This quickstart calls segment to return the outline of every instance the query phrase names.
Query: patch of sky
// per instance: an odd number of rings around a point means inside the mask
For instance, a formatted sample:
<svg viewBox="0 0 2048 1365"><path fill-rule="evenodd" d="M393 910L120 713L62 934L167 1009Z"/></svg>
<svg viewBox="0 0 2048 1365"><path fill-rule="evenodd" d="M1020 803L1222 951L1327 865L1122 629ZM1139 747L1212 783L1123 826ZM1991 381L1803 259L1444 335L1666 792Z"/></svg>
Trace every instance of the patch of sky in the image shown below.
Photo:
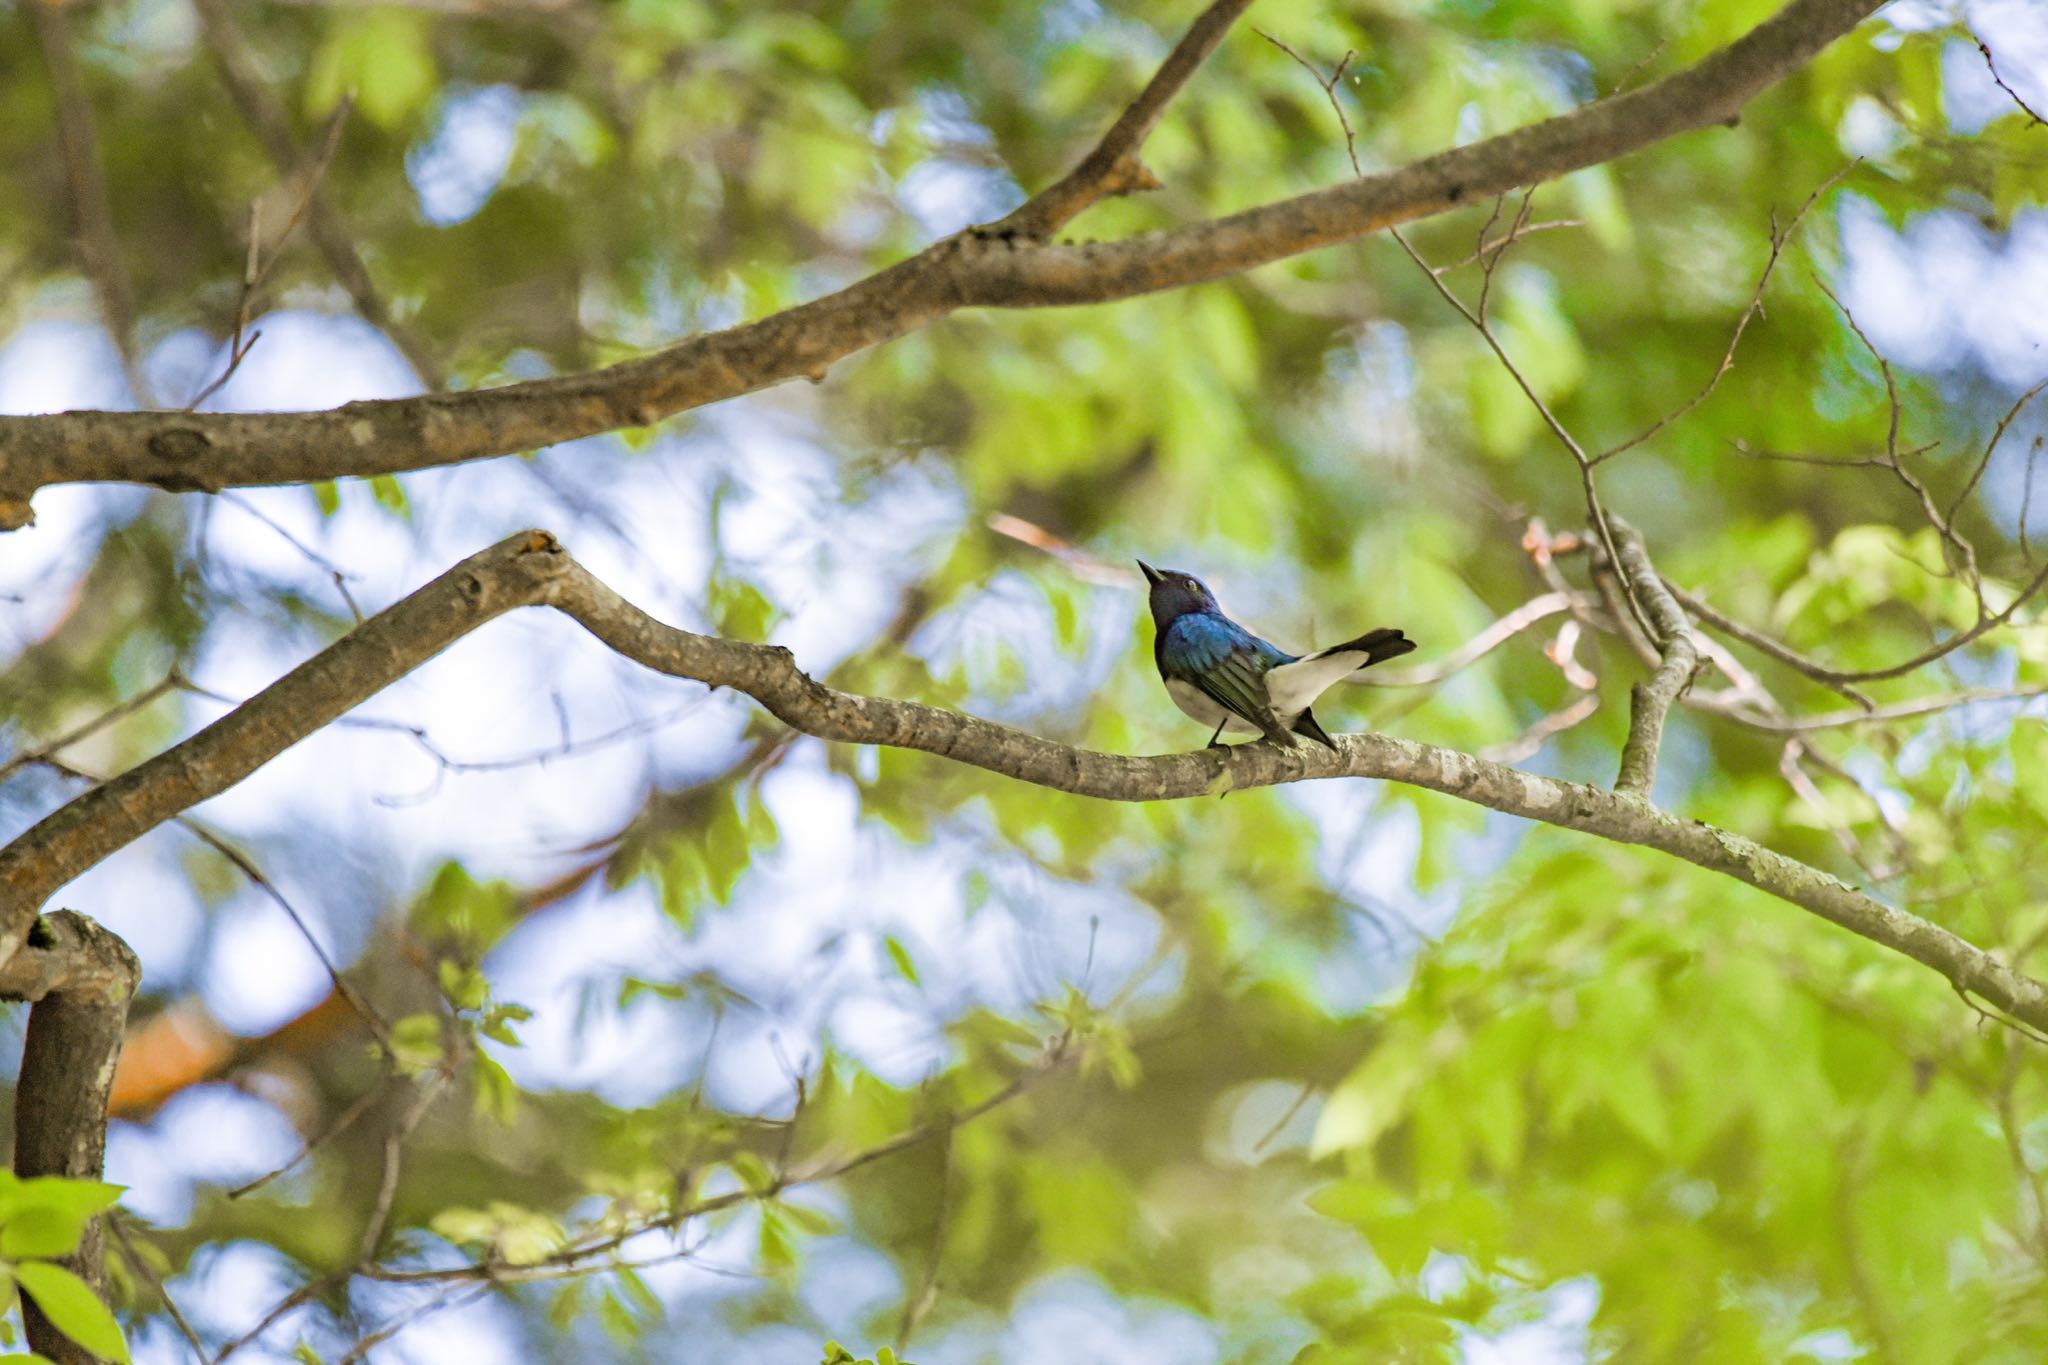
<svg viewBox="0 0 2048 1365"><path fill-rule="evenodd" d="M1464 1365L1575 1365L1596 1358L1590 1327L1599 1303L1600 1287L1597 1280L1589 1276L1552 1285L1544 1292L1542 1316L1534 1321L1518 1322L1493 1332L1462 1330L1459 1345ZM1435 1255L1425 1270L1425 1280L1443 1262L1453 1259Z"/></svg>
<svg viewBox="0 0 2048 1365"><path fill-rule="evenodd" d="M433 131L406 155L406 169L418 197L422 217L433 226L452 226L477 214L502 182L512 161L524 99L516 89L503 85L451 89L438 102Z"/></svg>
<svg viewBox="0 0 2048 1365"><path fill-rule="evenodd" d="M353 315L281 309L255 320L250 329L262 334L227 381L200 406L204 411L280 411L331 408L351 401L409 396L421 392L420 382L396 347L380 331ZM226 342L222 343L209 374L217 375L227 368Z"/></svg>
<svg viewBox="0 0 2048 1365"><path fill-rule="evenodd" d="M1855 196L1846 196L1839 216L1844 259L1837 291L1879 350L1898 366L1934 373L1974 365L2014 391L2048 376L2048 209L2017 213L2007 234L1994 233L1964 211L1945 209L1916 216L1901 229L1893 229L1878 209Z"/></svg>

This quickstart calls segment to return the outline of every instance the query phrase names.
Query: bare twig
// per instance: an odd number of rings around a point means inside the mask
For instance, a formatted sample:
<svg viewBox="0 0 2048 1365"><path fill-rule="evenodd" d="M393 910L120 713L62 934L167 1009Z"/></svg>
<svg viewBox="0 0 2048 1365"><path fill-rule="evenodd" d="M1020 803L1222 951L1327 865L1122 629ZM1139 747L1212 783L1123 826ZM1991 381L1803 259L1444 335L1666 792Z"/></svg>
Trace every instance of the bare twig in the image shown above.
<svg viewBox="0 0 2048 1365"><path fill-rule="evenodd" d="M1856 702L1867 711L1874 709L1875 703L1841 676L1838 672L1717 610L1697 594L1689 593L1666 578L1663 585L1685 609L1704 624L1754 648L1780 663Z"/></svg>
<svg viewBox="0 0 2048 1365"><path fill-rule="evenodd" d="M234 376L262 333L248 331L257 294L280 258L288 241L306 213L339 145L341 134L354 105L354 93L345 94L331 114L316 157L304 172L300 197L267 254L263 250L259 204L252 204L249 218L247 255L225 367L220 375L199 390L184 408L192 412Z"/></svg>
<svg viewBox="0 0 2048 1365"><path fill-rule="evenodd" d="M438 1098L450 1075L449 1065L445 1061L443 1066L415 1083L414 1092L394 1124L385 1134L381 1175L377 1191L359 1241L358 1258L364 1261L372 1260L385 1232L395 1198L402 1165L404 1145Z"/></svg>
<svg viewBox="0 0 2048 1365"><path fill-rule="evenodd" d="M331 270L363 319L392 340L430 391L443 388L446 380L440 364L420 339L396 319L374 283L342 219L318 187L318 176L297 147L287 111L267 84L226 0L194 0L204 39L232 99L264 147L279 174L288 181L308 186L306 201L311 235ZM339 121L330 124L330 138L338 135Z"/></svg>
<svg viewBox="0 0 2048 1365"><path fill-rule="evenodd" d="M38 748L18 753L0 765L0 783L22 768L39 764L108 727L152 705L164 696L185 686L181 675L175 671L135 696L82 723Z"/></svg>
<svg viewBox="0 0 2048 1365"><path fill-rule="evenodd" d="M1309 61L1289 45L1262 29L1254 28L1257 35L1286 55L1310 74L1321 88L1338 121L1344 140L1346 150L1355 178L1363 178L1364 173L1357 153L1355 133L1347 115L1336 95L1336 90L1356 53L1347 50L1326 77Z"/></svg>
<svg viewBox="0 0 2048 1365"><path fill-rule="evenodd" d="M1951 692L1863 709L1845 709L1802 716L1777 716L1731 711L1732 718L1756 728L1782 733L1806 733L1819 730L1882 723L1941 713L1979 704L2032 700L2048 695L2048 685Z"/></svg>
<svg viewBox="0 0 2048 1365"><path fill-rule="evenodd" d="M1638 796L1541 777L1456 751L1377 734L1344 735L1335 748L1262 744L1141 758L1081 750L942 708L842 692L811 680L784 649L706 637L664 625L615 595L540 532L527 532L480 552L358 628L196 735L71 801L0 850L0 947L18 948L40 904L59 887L156 825L218 793L480 625L519 606L547 604L570 616L616 652L664 673L746 693L787 724L824 740L909 748L1052 789L1108 800L1164 801L1318 778L1369 777L1400 781L1612 841L1650 847L1751 885L1934 969L1957 987L2038 1028L2048 1027L2048 988L1938 925L1862 894L1826 874L1721 829L1666 813ZM1684 630L1683 615L1633 553L1622 567L1637 576L1665 625ZM1667 659L1685 656L1666 636Z"/></svg>
<svg viewBox="0 0 2048 1365"><path fill-rule="evenodd" d="M1398 229L1390 229L1390 235L1418 268L1422 270L1441 297L1477 331L1547 427L1571 455L1579 471L1582 494L1599 543L1610 563L1617 559L1618 552L1609 516L1598 494L1594 464L1586 449L1556 416L1516 364L1483 314L1464 304ZM1651 625L1646 606L1639 600L1635 587L1624 574L1620 585L1630 613L1647 631ZM1488 290L1510 235L1490 259L1481 261L1485 274L1480 307L1484 308ZM1526 196L1517 219L1525 219L1531 204Z"/></svg>
<svg viewBox="0 0 2048 1365"><path fill-rule="evenodd" d="M262 511L254 502L230 491L224 491L220 496L273 531L307 560L330 578L354 620L359 624L363 619L363 613L347 585L348 573L303 542L288 529Z"/></svg>
<svg viewBox="0 0 2048 1365"><path fill-rule="evenodd" d="M2004 79L1999 73L1991 49L1979 38L1975 43L1983 57L1994 81L2008 96L2032 121L2035 126L2048 126L2048 120L2026 102Z"/></svg>
<svg viewBox="0 0 2048 1365"><path fill-rule="evenodd" d="M2023 477L2024 483L2018 520L2017 535L2024 562L2031 565L2033 558L2029 537L2028 521L2032 498L2037 463L2044 446L2048 444L2048 437L2036 436L2029 448L2028 458Z"/></svg>
<svg viewBox="0 0 2048 1365"><path fill-rule="evenodd" d="M738 1189L692 1201L684 1206L574 1244L535 1261L515 1267L488 1259L462 1265L411 1270L369 1265L359 1270L364 1277L390 1283L423 1283L472 1280L507 1282L556 1276L564 1270L615 1253L628 1242L651 1230L679 1228L689 1220L779 1195L791 1188L834 1180L945 1135L1012 1102L1046 1080L1069 1069L1081 1055L1068 1036L1052 1039L1037 1063L980 1101L910 1128L876 1144L847 1155L825 1158L779 1177L766 1190Z"/></svg>
<svg viewBox="0 0 2048 1365"><path fill-rule="evenodd" d="M1159 182L1138 158L1141 145L1169 103L1223 39L1231 25L1252 0L1214 0L1183 37L1141 92L1072 172L984 231L996 235L1009 235L1040 240L1050 237L1092 204L1105 197L1158 187Z"/></svg>
<svg viewBox="0 0 2048 1365"><path fill-rule="evenodd" d="M907 334L963 308L1095 304L1210 280L1465 205L1614 159L1680 132L1727 122L1757 93L1807 64L1822 48L1877 9L1882 0L1791 0L1782 11L1721 51L1646 87L1583 106L1536 125L1439 153L1408 166L1219 218L1113 242L1067 245L1008 233L961 233L832 295L744 325L687 339L664 351L602 370L467 392L350 404L330 411L293 413L80 413L0 418L0 529L26 524L33 492L54 482L125 481L187 491L401 472L527 450L626 426L636 426L797 377L820 377L839 359ZM234 92L279 160L268 92L235 58L241 47L215 39ZM210 35L226 31L227 0L198 0ZM325 252L331 246L316 193L309 221ZM279 119L284 165L297 166L287 126Z"/></svg>
<svg viewBox="0 0 2048 1365"><path fill-rule="evenodd" d="M382 1042L389 1042L389 1026L372 1005L348 982L307 921L251 857L197 819L182 812L172 817L175 823L224 858L285 913L322 966L338 994ZM106 779L53 758L43 757L36 760L41 765L76 780L103 785Z"/></svg>
<svg viewBox="0 0 2048 1365"><path fill-rule="evenodd" d="M1577 595L1568 591L1543 593L1500 617L1442 658L1414 668L1402 670L1376 669L1355 679L1359 684L1377 687L1418 687L1441 682L1468 667L1510 639L1546 619L1572 609Z"/></svg>
<svg viewBox="0 0 2048 1365"><path fill-rule="evenodd" d="M1694 395L1635 435L1593 456L1593 463L1599 464L1644 443L1700 406L1711 396L1734 366L1736 354L1749 323L1764 311L1764 295L1785 248L1808 213L1824 194L1862 163L1858 157L1827 178L1800 205L1783 229L1779 228L1774 210L1769 226L1769 249L1765 264L1747 303L1739 315L1719 364L1704 386Z"/></svg>
<svg viewBox="0 0 2048 1365"><path fill-rule="evenodd" d="M148 1283L162 1303L166 1313L188 1345L198 1365L207 1365L207 1352L196 1332L171 1295L160 1277L137 1245L124 1216L117 1212L105 1219L105 1225L120 1244L127 1264Z"/></svg>
<svg viewBox="0 0 2048 1365"><path fill-rule="evenodd" d="M1561 709L1547 714L1532 725L1513 741L1481 750L1481 756L1491 761L1507 763L1520 763L1534 756L1552 738L1572 728L1592 716L1599 709L1598 695L1589 692Z"/></svg>
<svg viewBox="0 0 2048 1365"><path fill-rule="evenodd" d="M1988 612L1974 546L1956 531L1950 518L1938 508L1927 485L1904 465L1900 447L1903 407L1892 367L1846 306L1827 285L1815 276L1815 284L1837 308L1850 330L1878 366L1886 394L1888 417L1884 466L1915 495L1929 523L1935 527L1943 543L1945 560L1951 573L1960 573L1974 594L1980 625Z"/></svg>
<svg viewBox="0 0 2048 1365"><path fill-rule="evenodd" d="M1946 514L1948 521L1952 524L1961 507L1978 485L1987 469L1998 447L2014 421L2029 403L2044 391L2048 391L2048 379L2043 379L2021 393L1997 422L1969 478L1950 502Z"/></svg>

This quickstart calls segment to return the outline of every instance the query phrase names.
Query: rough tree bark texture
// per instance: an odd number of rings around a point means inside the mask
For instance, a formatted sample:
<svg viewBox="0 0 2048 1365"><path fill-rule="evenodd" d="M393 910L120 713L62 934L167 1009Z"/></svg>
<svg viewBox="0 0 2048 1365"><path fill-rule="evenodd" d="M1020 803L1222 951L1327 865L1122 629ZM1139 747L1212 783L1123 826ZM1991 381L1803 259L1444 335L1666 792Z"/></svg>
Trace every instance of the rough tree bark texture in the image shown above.
<svg viewBox="0 0 2048 1365"><path fill-rule="evenodd" d="M26 932L42 902L66 882L155 826L219 792L490 619L521 605L553 605L621 655L673 676L744 692L791 727L824 740L912 749L1075 795L1122 802L1179 799L1305 780L1348 777L1401 781L1521 817L1660 851L1745 883L1932 968L1956 987L2039 1029L2048 1030L2048 988L1949 931L1736 834L1665 812L1641 795L1546 778L1451 749L1375 734L1340 736L1337 750L1257 744L1148 757L1116 755L1074 748L974 717L910 701L860 696L829 688L801 672L787 649L706 637L665 625L624 600L581 567L546 532L530 530L482 551L365 623L214 724L59 809L0 852L0 952Z"/></svg>
<svg viewBox="0 0 2048 1365"><path fill-rule="evenodd" d="M1192 67L1242 0L1217 0L1144 94L1079 170L1027 204L1006 225L958 234L837 293L751 323L690 338L666 350L598 371L470 392L355 403L328 411L289 413L80 412L0 419L0 531L29 522L31 494L48 484L116 480L187 492L393 473L523 451L659 419L798 377L820 378L835 361L923 327L958 309L1090 304L1196 283L1369 234L1624 156L1676 134L1732 121L1751 98L1791 74L1880 6L1882 0L1797 0L1741 39L1694 66L1640 90L1605 98L1541 123L1385 172L1215 220L1110 243L1060 244L1041 234L1100 197L1134 187L1137 139Z"/></svg>
<svg viewBox="0 0 2048 1365"><path fill-rule="evenodd" d="M139 961L120 938L84 916L60 910L36 921L24 947L0 968L0 998L32 1001L17 1089L14 1170L19 1177L53 1176L98 1179L103 1169L109 1097L123 1039L129 1004L140 979ZM30 1346L59 1365L90 1365L96 1359L55 1328L26 1295L21 1305ZM63 1261L98 1291L103 1291L103 1230L95 1219L76 1252Z"/></svg>

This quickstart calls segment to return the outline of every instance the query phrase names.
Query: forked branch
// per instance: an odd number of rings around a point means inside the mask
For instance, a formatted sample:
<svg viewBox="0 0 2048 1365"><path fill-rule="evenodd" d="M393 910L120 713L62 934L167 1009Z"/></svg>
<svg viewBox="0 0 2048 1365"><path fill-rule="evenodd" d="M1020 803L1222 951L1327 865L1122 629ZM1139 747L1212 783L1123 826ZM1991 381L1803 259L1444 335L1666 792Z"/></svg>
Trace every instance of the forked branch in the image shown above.
<svg viewBox="0 0 2048 1365"><path fill-rule="evenodd" d="M1605 98L1529 127L1437 154L1400 168L1220 218L1109 243L1070 245L1009 232L970 231L950 238L839 292L739 327L694 336L666 350L602 370L468 392L349 404L334 410L290 413L81 412L0 419L0 530L27 523L34 491L58 482L123 481L188 492L386 474L496 456L642 424L798 377L821 377L837 360L920 329L960 309L1092 304L1212 280L1611 161L1680 133L1730 122L1752 97L1797 70L1880 6L1881 0L1793 0L1783 10L1728 47L1649 87ZM1157 113L1142 98L1125 117L1133 142ZM1061 192L1057 209L1032 215L1055 221L1076 199ZM1219 4L1197 26L1221 24L1231 7ZM1175 83L1163 72L1150 88L1169 95ZM1199 42L1178 47L1175 60L1206 50Z"/></svg>
<svg viewBox="0 0 2048 1365"><path fill-rule="evenodd" d="M786 649L701 636L663 624L628 603L578 565L548 534L535 530L484 550L368 621L224 717L158 756L79 797L0 850L0 954L19 946L41 903L57 888L156 825L223 790L480 625L520 605L552 605L623 656L671 676L744 692L795 730L830 741L912 749L1062 792L1116 801L1173 800L1312 779L1351 777L1397 781L1611 841L1648 847L1744 882L1934 969L1953 985L2037 1029L2048 1030L2048 988L1938 925L1863 894L1832 876L1727 831L1667 813L1638 795L1543 777L1447 748L1374 734L1343 736L1335 750L1263 744L1145 757L1090 752L919 702L854 695L825 686L802 672Z"/></svg>

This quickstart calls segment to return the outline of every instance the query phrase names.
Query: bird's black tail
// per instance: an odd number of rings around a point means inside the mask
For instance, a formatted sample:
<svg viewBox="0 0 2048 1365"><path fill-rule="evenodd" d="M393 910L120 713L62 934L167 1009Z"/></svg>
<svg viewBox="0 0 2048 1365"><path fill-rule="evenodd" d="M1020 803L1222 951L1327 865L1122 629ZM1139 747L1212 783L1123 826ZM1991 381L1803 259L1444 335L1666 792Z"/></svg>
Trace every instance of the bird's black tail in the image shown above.
<svg viewBox="0 0 2048 1365"><path fill-rule="evenodd" d="M1363 650L1368 656L1360 668L1368 667L1411 652L1418 646L1398 628L1380 628L1365 633L1355 639L1317 652L1324 655Z"/></svg>
<svg viewBox="0 0 2048 1365"><path fill-rule="evenodd" d="M1334 751L1338 747L1313 715L1312 710L1304 710L1294 723L1293 733L1309 738Z"/></svg>

